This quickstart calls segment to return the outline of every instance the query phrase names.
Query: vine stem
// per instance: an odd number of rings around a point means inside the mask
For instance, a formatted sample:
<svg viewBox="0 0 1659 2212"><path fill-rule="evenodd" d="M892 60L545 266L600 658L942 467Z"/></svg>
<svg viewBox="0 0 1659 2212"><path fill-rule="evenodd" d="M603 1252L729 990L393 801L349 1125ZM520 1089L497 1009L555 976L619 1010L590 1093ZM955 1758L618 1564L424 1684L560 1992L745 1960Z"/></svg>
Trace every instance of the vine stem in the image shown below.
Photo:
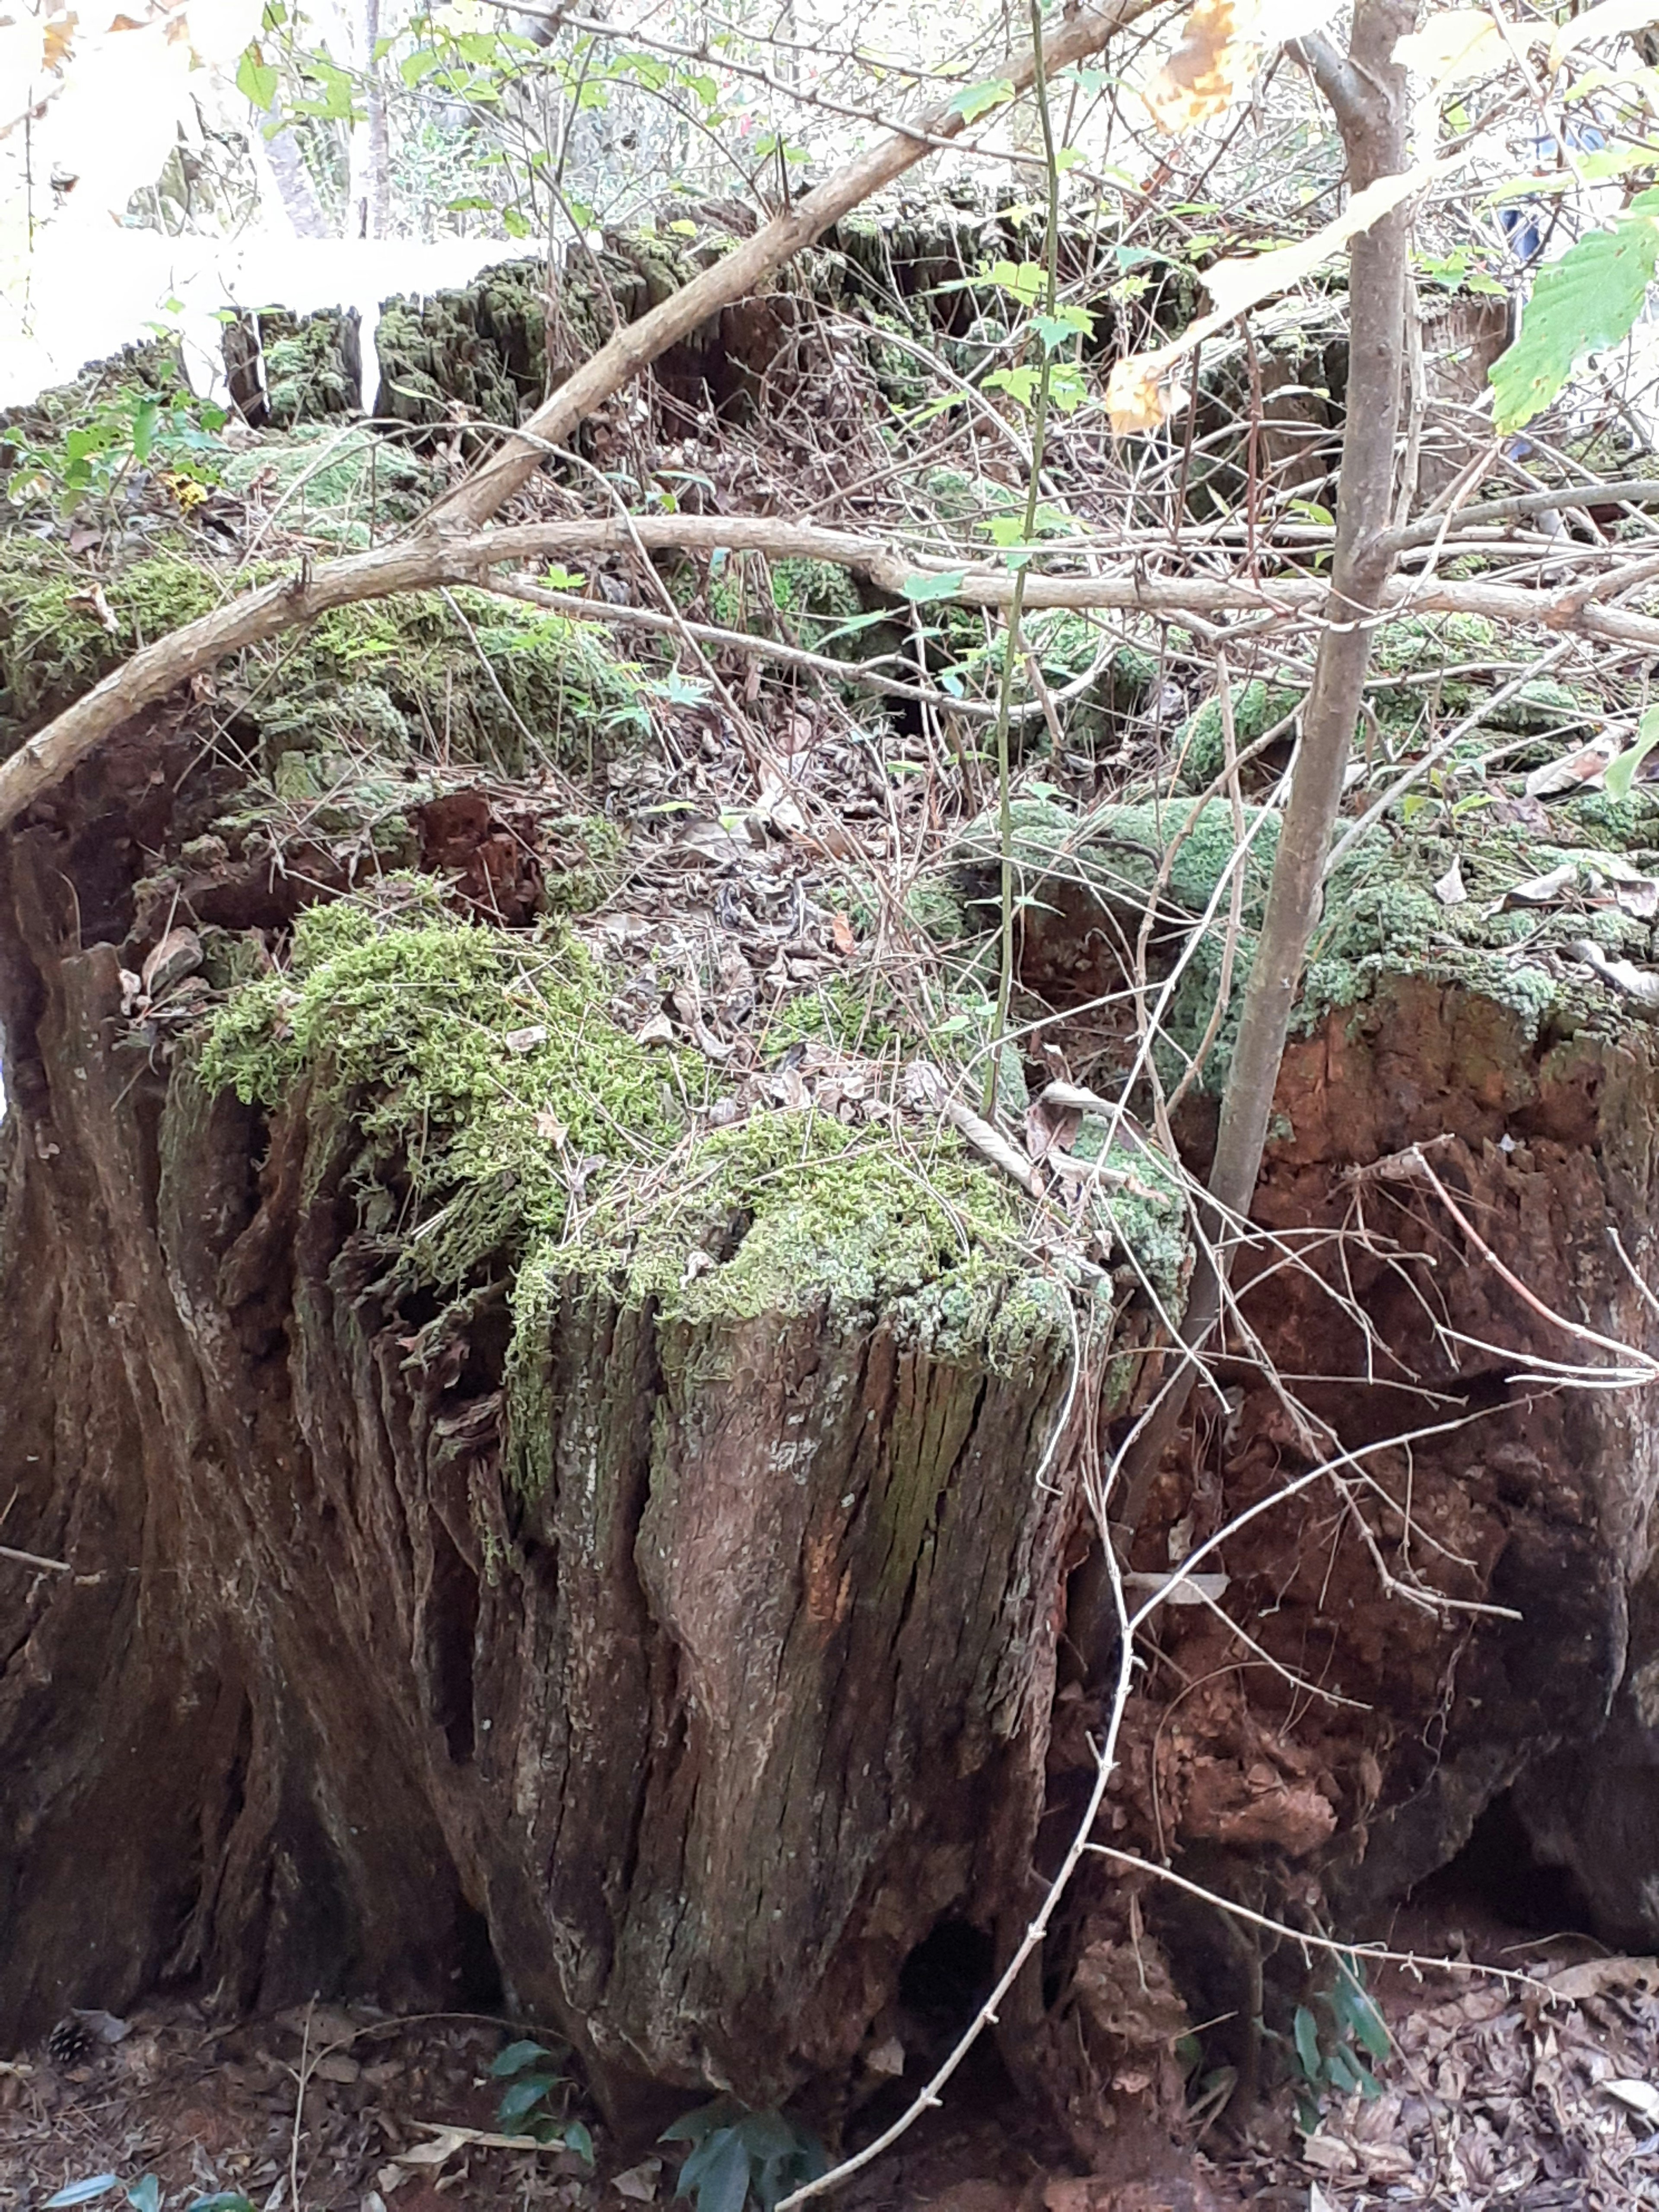
<svg viewBox="0 0 1659 2212"><path fill-rule="evenodd" d="M1017 567L1005 635L995 728L1000 873L999 983L983 1096L983 1113L988 1121L994 1119L1003 1042L1007 1029L1014 969L1014 902L1010 726L1013 676L1021 658L1024 599L1039 501L1051 387L1053 347L1040 331L1041 362L1032 410L1030 458L1021 533L1023 550ZM1060 204L1060 175L1049 107L1040 0L1030 0L1034 91L1042 138L1047 194L1043 301L1045 314L1052 319L1056 309Z"/></svg>

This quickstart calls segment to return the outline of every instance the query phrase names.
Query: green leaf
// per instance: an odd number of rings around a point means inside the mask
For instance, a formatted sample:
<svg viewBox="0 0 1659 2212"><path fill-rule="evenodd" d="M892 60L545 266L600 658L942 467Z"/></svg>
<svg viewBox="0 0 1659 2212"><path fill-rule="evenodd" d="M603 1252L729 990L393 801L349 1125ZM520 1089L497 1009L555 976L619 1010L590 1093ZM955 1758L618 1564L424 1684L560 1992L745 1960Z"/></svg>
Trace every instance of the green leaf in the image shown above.
<svg viewBox="0 0 1659 2212"><path fill-rule="evenodd" d="M1659 707L1648 708L1642 718L1636 743L1615 757L1608 764L1603 775L1603 787L1616 799L1627 799L1638 771L1659 742Z"/></svg>
<svg viewBox="0 0 1659 2212"><path fill-rule="evenodd" d="M969 123L1013 98L1015 88L1011 79L985 80L966 88L954 96L949 104L949 110Z"/></svg>
<svg viewBox="0 0 1659 2212"><path fill-rule="evenodd" d="M1024 306L1029 307L1034 305L1045 289L1046 275L1042 264L1028 260L1017 264L1006 259L1000 259L992 264L989 273L991 283L1011 294Z"/></svg>
<svg viewBox="0 0 1659 2212"><path fill-rule="evenodd" d="M1040 314L1033 317L1033 325L1041 338L1047 351L1052 354L1070 339L1076 337L1092 337L1094 331L1093 318L1085 311L1077 307L1062 307L1054 315Z"/></svg>
<svg viewBox="0 0 1659 2212"><path fill-rule="evenodd" d="M118 2185L118 2176L112 2172L105 2172L65 2186L48 2199L43 2212L62 2212L62 2208L77 2206L92 2201Z"/></svg>
<svg viewBox="0 0 1659 2212"><path fill-rule="evenodd" d="M413 88L443 65L443 56L433 47L420 47L404 58L398 67L398 74L406 87Z"/></svg>
<svg viewBox="0 0 1659 2212"><path fill-rule="evenodd" d="M508 206L502 210L502 223L509 237L521 239L532 234L532 227L527 217L519 210Z"/></svg>
<svg viewBox="0 0 1659 2212"><path fill-rule="evenodd" d="M498 2053L491 2063L489 2070L491 2076L497 2079L505 2079L520 2073L538 2060L553 2060L555 2054L536 2041L526 2039L513 2042Z"/></svg>
<svg viewBox="0 0 1659 2212"><path fill-rule="evenodd" d="M1050 399L1062 412L1069 414L1076 410L1088 397L1087 381L1075 364L1068 362L1054 362L1049 370L1048 392Z"/></svg>
<svg viewBox="0 0 1659 2212"><path fill-rule="evenodd" d="M1039 372L1034 366L1024 365L1017 368L993 370L983 379L986 388L1006 390L1022 405L1029 407L1031 404L1039 381Z"/></svg>
<svg viewBox="0 0 1659 2212"><path fill-rule="evenodd" d="M1581 357L1620 343L1629 333L1642 307L1659 258L1659 228L1644 216L1634 216L1612 229L1590 233L1539 275L1518 338L1488 371L1495 398L1494 422L1500 433L1519 428L1558 397Z"/></svg>
<svg viewBox="0 0 1659 2212"><path fill-rule="evenodd" d="M134 2208L134 2212L160 2212L161 2192L159 2179L154 2173L145 2175L126 2192L127 2203Z"/></svg>
<svg viewBox="0 0 1659 2212"><path fill-rule="evenodd" d="M498 2124L502 2132L509 2131L514 2124L524 2120L556 2084L553 2077L532 2074L514 2081L502 2094L498 2107Z"/></svg>
<svg viewBox="0 0 1659 2212"><path fill-rule="evenodd" d="M1346 2046L1338 2044L1330 2052L1326 2061L1327 2074L1333 2086L1344 2094L1351 2094L1361 2087L1362 2069Z"/></svg>
<svg viewBox="0 0 1659 2212"><path fill-rule="evenodd" d="M1311 2010L1305 2006L1298 2006L1295 2013L1293 2027L1295 2046L1304 2074L1310 2081L1317 2082L1322 2077L1322 2056L1319 2046L1316 2021Z"/></svg>
<svg viewBox="0 0 1659 2212"><path fill-rule="evenodd" d="M922 605L954 598L960 590L964 580L965 572L951 572L940 574L913 574L904 578L901 588L904 598L913 604Z"/></svg>
<svg viewBox="0 0 1659 2212"><path fill-rule="evenodd" d="M562 2132L562 2141L565 2147L580 2157L592 2167L596 2163L591 2131L581 2121L572 2121L565 2124Z"/></svg>
<svg viewBox="0 0 1659 2212"><path fill-rule="evenodd" d="M236 88L252 106L262 112L270 112L274 103L279 82L279 73L275 66L264 62L257 45L251 43L240 58L235 76Z"/></svg>
<svg viewBox="0 0 1659 2212"><path fill-rule="evenodd" d="M1087 157L1079 149L1073 147L1063 147L1057 151L1054 164L1056 170L1064 174L1082 164Z"/></svg>
<svg viewBox="0 0 1659 2212"><path fill-rule="evenodd" d="M142 464L147 459L153 447L155 428L160 411L160 402L153 398L141 402L134 411L131 441L134 459Z"/></svg>
<svg viewBox="0 0 1659 2212"><path fill-rule="evenodd" d="M750 2156L735 2127L715 2130L691 2154L682 2171L678 2194L694 2193L698 2212L742 2212L750 2191Z"/></svg>

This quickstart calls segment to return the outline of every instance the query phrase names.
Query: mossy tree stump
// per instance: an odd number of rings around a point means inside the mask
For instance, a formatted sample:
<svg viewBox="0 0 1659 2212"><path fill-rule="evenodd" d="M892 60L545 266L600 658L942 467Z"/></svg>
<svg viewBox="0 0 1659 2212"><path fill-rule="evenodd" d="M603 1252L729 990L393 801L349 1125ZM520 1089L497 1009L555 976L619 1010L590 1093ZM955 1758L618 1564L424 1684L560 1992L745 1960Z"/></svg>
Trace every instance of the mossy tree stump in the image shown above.
<svg viewBox="0 0 1659 2212"><path fill-rule="evenodd" d="M118 939L82 945L63 823L23 830L0 860L0 974L12 1110L1 1130L4 1537L74 1571L0 1559L9 1654L0 1683L0 2041L33 2037L71 2004L121 2007L158 1982L186 1982L234 2008L356 1990L392 2004L477 2000L496 1966L512 2003L577 2039L615 2116L678 2109L711 2082L764 2106L848 2062L911 1949L947 1914L987 1927L1023 1905L1041 1799L1066 1547L1079 1509L1066 1481L1038 1474L1063 1399L1072 1334L1057 1291L1024 1274L1005 1194L955 1146L781 1115L665 1143L666 1067L574 1001L584 972L559 937L469 927L422 907L342 927L325 907L308 961L234 994L207 1050L130 1051ZM653 1151L653 1178L569 1180L598 1065L634 1100L617 1148ZM546 1042L485 1044L515 1096L472 1120L466 1036L499 1001Z"/></svg>

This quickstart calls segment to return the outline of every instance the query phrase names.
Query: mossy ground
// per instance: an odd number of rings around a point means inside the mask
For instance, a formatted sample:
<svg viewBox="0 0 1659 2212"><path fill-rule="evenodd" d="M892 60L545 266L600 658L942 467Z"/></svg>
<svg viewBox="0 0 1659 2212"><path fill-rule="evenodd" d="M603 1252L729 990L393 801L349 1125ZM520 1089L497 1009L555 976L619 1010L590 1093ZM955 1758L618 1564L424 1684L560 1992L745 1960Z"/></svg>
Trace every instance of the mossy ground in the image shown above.
<svg viewBox="0 0 1659 2212"><path fill-rule="evenodd" d="M334 610L306 630L245 654L220 672L221 690L259 731L272 777L288 753L324 756L306 788L336 789L343 778L339 754L469 761L512 773L552 763L585 765L632 742L646 722L638 670L617 657L600 628L466 590L417 593ZM230 576L183 544L101 576L77 567L62 550L30 538L0 537L0 757L135 652L277 571L267 566Z"/></svg>

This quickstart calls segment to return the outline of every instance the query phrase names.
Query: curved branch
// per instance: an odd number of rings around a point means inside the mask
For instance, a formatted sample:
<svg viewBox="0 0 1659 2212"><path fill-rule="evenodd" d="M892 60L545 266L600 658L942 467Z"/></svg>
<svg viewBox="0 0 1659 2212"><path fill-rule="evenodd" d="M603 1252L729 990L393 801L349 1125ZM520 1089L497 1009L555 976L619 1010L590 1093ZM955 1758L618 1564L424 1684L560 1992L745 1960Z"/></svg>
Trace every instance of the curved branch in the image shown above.
<svg viewBox="0 0 1659 2212"><path fill-rule="evenodd" d="M426 536L296 574L246 593L134 655L0 764L0 828L3 828L134 714L230 655L302 626L337 607L441 586L484 585L495 567L604 552L753 550L775 557L805 556L848 567L895 595L919 574L953 580L951 599L994 608L1011 604L1014 581L1006 567L953 568L849 532L772 518L655 516L529 524ZM1152 616L1268 615L1304 624L1327 613L1331 587L1321 580L1294 577L1263 584L1160 576L1131 567L1107 575L1028 576L1027 607L1129 611ZM1587 599L1581 587L1553 589L1397 577L1376 586L1369 621L1394 612L1477 614L1500 624L1589 635L1648 653L1659 652L1659 618ZM1600 580L1605 593L1621 588L1620 570Z"/></svg>

